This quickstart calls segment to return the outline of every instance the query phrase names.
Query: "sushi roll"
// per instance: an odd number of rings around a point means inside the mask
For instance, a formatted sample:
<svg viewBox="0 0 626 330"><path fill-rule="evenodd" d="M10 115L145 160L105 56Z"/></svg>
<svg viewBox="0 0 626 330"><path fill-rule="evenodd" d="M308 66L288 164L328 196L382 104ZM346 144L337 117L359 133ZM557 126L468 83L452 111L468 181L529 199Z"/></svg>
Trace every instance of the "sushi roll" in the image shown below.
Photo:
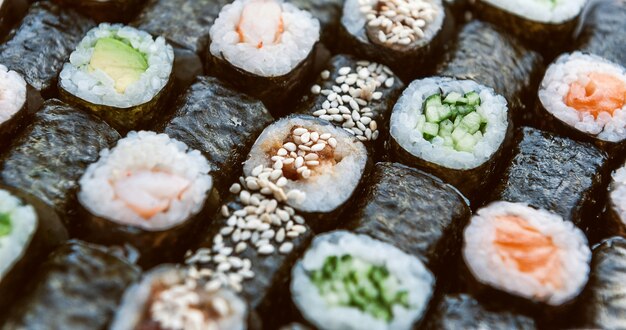
<svg viewBox="0 0 626 330"><path fill-rule="evenodd" d="M54 0L58 3L63 6L76 8L75 9L86 16L91 18L98 22L128 22L136 15L143 5L144 0Z"/></svg>
<svg viewBox="0 0 626 330"><path fill-rule="evenodd" d="M42 108L36 113L32 122L17 135L4 153L0 154L0 179L5 185L20 189L33 195L55 209L70 231L73 233L75 221L75 192L78 187L78 181L89 164L96 161L100 150L108 147L120 138L119 134L105 123L94 117L57 100L53 99L45 102Z"/></svg>
<svg viewBox="0 0 626 330"><path fill-rule="evenodd" d="M592 224L600 210L605 193L606 182L608 177L608 164L606 154L589 144L577 142L550 133L527 127L523 127L516 132L512 149L511 161L502 174L492 193L491 199L526 203L534 207L551 211L572 222L582 228L586 228Z"/></svg>
<svg viewBox="0 0 626 330"><path fill-rule="evenodd" d="M9 142L25 122L25 120L28 116L27 101L27 84L23 77L17 72L9 70L4 66L0 64L0 142L0 151L8 146Z"/></svg>
<svg viewBox="0 0 626 330"><path fill-rule="evenodd" d="M564 221L559 215L540 209L536 209L522 203L495 202L478 210L464 231L464 243L462 249L463 260L468 270L470 287L480 299L495 300L506 306L525 306L536 313L556 312L567 308L578 296L588 281L591 254L585 235L571 221Z"/></svg>
<svg viewBox="0 0 626 330"><path fill-rule="evenodd" d="M586 12L581 32L574 48L584 52L592 53L605 59L626 67L626 27L623 23L626 17L626 5L623 0L597 0L590 2L588 11Z"/></svg>
<svg viewBox="0 0 626 330"><path fill-rule="evenodd" d="M524 46L520 41L490 24L474 20L462 27L457 36L457 41L444 53L436 71L439 76L447 76L459 79L469 79L492 88L506 99L511 113L516 124L530 121L532 117L533 103L528 100L534 100L538 84L544 71L543 59L541 55Z"/></svg>
<svg viewBox="0 0 626 330"><path fill-rule="evenodd" d="M198 78L194 83L181 97L176 106L176 113L165 125L162 131L172 138L185 143L191 148L201 151L209 162L216 187L221 191L227 189L240 173L238 168L245 159L255 139L273 119L266 108L261 102L233 89L216 78L203 76Z"/></svg>
<svg viewBox="0 0 626 330"><path fill-rule="evenodd" d="M576 52L571 54L565 54L559 57L547 70L538 91L537 118L543 127L576 139L592 142L602 149L606 150L612 156L620 156L626 144L622 142L626 139L626 69L618 64L607 61L597 56Z"/></svg>
<svg viewBox="0 0 626 330"><path fill-rule="evenodd" d="M474 197L475 202L481 196L473 193L478 190L483 189L489 184L506 148L512 127L506 100L489 88L469 80L433 77L412 82L402 95L394 107L390 121L392 159L408 165L422 169L435 175L458 188L465 196Z"/></svg>
<svg viewBox="0 0 626 330"><path fill-rule="evenodd" d="M114 330L153 329L208 329L241 330L246 329L247 317L247 306L241 299L228 290L206 290L188 271L168 265L162 265L145 274L140 282L128 288L117 311L109 329Z"/></svg>
<svg viewBox="0 0 626 330"><path fill-rule="evenodd" d="M502 27L517 37L526 42L535 49L541 50L549 54L558 54L563 48L568 47L575 38L575 32L588 0L519 0L515 1L501 0L476 0L474 4L474 13L481 19Z"/></svg>
<svg viewBox="0 0 626 330"><path fill-rule="evenodd" d="M217 192L213 190L213 183L208 162L199 151L191 150L184 144L163 134L145 131L130 133L126 138L119 140L115 148L102 150L98 161L89 166L79 181L78 201L82 211L79 216L83 233L82 237L90 241L106 244L119 245L129 244L137 248L141 256L140 265L151 265L157 262L170 261L181 257L190 242L189 234L199 230L208 217L218 206Z"/></svg>
<svg viewBox="0 0 626 330"><path fill-rule="evenodd" d="M158 118L167 100L170 86L174 55L172 47L161 36L155 39L147 33L127 26L102 24L88 32L71 55L60 74L59 87L62 99L93 113L102 118L119 131L127 131L145 127Z"/></svg>
<svg viewBox="0 0 626 330"><path fill-rule="evenodd" d="M394 245L406 252L417 257L432 270L436 273L445 268L441 275L451 272L451 261L460 251L454 248L461 245L461 232L463 227L469 220L471 212L466 200L455 188L428 174L396 163L377 163L369 180L370 184L351 215L347 227L356 232Z"/></svg>
<svg viewBox="0 0 626 330"><path fill-rule="evenodd" d="M303 257L292 270L291 294L293 301L305 320L319 329L361 329L367 324L367 329L410 329L420 321L425 313L433 292L434 277L418 259L403 252L391 245L371 238L365 235L358 235L343 231L336 231L316 238Z"/></svg>
<svg viewBox="0 0 626 330"><path fill-rule="evenodd" d="M267 169L275 169L277 175L281 172L284 179L276 182L276 186L258 187L262 193L275 196L279 202L285 202L305 216L309 225L317 232L336 228L341 224L337 218L340 212L348 207L362 179L366 176L369 163L369 158L365 146L350 134L326 121L304 115L295 115L278 120L266 128L254 144L244 165L244 176L255 176ZM283 187L290 192L285 195L279 193L275 187Z"/></svg>
<svg viewBox="0 0 626 330"><path fill-rule="evenodd" d="M139 269L115 251L98 246L78 241L70 241L53 251L46 262L39 267L35 284L6 314L8 317L3 325L3 329L104 329L109 324L126 288L138 279L140 275Z"/></svg>
<svg viewBox="0 0 626 330"><path fill-rule="evenodd" d="M46 99L52 97L56 94L56 88L57 78L65 62L80 39L95 23L91 20L86 18L72 10L62 8L58 5L48 1L38 1L31 6L26 16L4 44L0 44L0 63L21 74L29 85L42 94Z"/></svg>
<svg viewBox="0 0 626 330"><path fill-rule="evenodd" d="M211 41L207 55L207 72L228 82L242 91L263 101L272 112L279 114L289 113L287 103L293 102L294 94L306 86L306 82L312 78L317 44L320 38L320 22L309 13L296 7L290 3L277 0L236 0L231 4L224 6L210 30Z"/></svg>
<svg viewBox="0 0 626 330"><path fill-rule="evenodd" d="M34 197L11 188L0 186L0 308L4 311L13 305L18 296L28 284L32 275L39 265L46 257L50 250L65 241L68 237L67 233L55 211Z"/></svg>
<svg viewBox="0 0 626 330"><path fill-rule="evenodd" d="M371 60L388 66L404 80L409 81L418 76L432 73L435 55L451 37L450 19L448 18L441 0L402 0L398 1L384 0L346 0L344 4L340 27L338 44L341 52L354 55L359 58Z"/></svg>

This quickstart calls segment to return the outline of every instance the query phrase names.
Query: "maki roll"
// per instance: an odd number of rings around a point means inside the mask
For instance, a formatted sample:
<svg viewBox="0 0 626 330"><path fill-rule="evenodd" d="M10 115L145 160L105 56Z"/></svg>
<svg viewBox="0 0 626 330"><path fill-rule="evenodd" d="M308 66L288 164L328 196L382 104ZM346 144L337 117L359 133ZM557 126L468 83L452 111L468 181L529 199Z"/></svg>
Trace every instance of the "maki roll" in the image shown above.
<svg viewBox="0 0 626 330"><path fill-rule="evenodd" d="M406 254L393 246L371 238L365 235L356 235L341 230L316 237L304 256L292 270L291 294L293 301L305 320L319 329L362 329L365 324L370 329L409 329L419 322L425 313L433 291L434 277L417 258Z"/></svg>
<svg viewBox="0 0 626 330"><path fill-rule="evenodd" d="M231 4L224 6L210 30L211 41L207 55L208 72L226 81L246 93L261 100L275 113L287 113L286 103L291 102L295 92L299 91L312 76L316 45L320 38L320 22L309 13L300 9L288 2L281 2L277 0L236 0Z"/></svg>
<svg viewBox="0 0 626 330"><path fill-rule="evenodd" d="M178 101L175 114L164 127L162 131L172 138L185 143L191 148L201 151L209 162L216 187L221 191L227 189L240 173L237 169L244 160L254 140L273 119L265 107L261 102L233 89L216 78L210 77L199 77L195 82Z"/></svg>
<svg viewBox="0 0 626 330"><path fill-rule="evenodd" d="M469 220L471 213L467 202L455 188L428 174L396 163L377 163L370 179L371 184L350 216L348 227L358 233L395 245L407 253L416 256L425 264L436 273L448 264L445 274L450 271L449 262L459 251L455 248L461 245L461 229Z"/></svg>
<svg viewBox="0 0 626 330"><path fill-rule="evenodd" d="M0 155L0 180L6 185L20 189L37 197L57 211L72 232L74 222L75 191L78 187L78 181L89 164L96 161L100 150L108 147L120 138L119 134L105 123L58 100L53 99L45 102L30 124L17 135L6 151Z"/></svg>
<svg viewBox="0 0 626 330"><path fill-rule="evenodd" d="M71 241L55 250L38 270L34 287L18 301L8 313L8 317L2 328L9 329L98 329L106 328L127 287L139 278L140 274L138 268L131 264L124 258L117 255L115 251L98 246L76 241Z"/></svg>
<svg viewBox="0 0 626 330"><path fill-rule="evenodd" d="M585 234L572 223L553 213L540 209L535 209L523 203L495 202L477 211L464 231L464 244L462 250L463 261L469 271L470 285L478 296L493 301L498 299L503 304L523 306L525 304L530 308L541 308L545 313L567 307L581 292L588 280L591 255Z"/></svg>
<svg viewBox="0 0 626 330"><path fill-rule="evenodd" d="M26 16L10 37L6 43L0 45L0 62L11 70L16 71L22 75L28 84L48 98L56 94L56 85L57 77L68 57L82 36L94 25L93 21L84 17L72 10L64 9L57 5L48 1L38 1L31 6Z"/></svg>
<svg viewBox="0 0 626 330"><path fill-rule="evenodd" d="M227 290L218 290L210 291L203 287L188 271L168 265L162 265L145 274L140 282L128 288L117 311L109 329L113 330L152 329L208 329L241 330L246 329L247 313L247 306L241 299Z"/></svg>
<svg viewBox="0 0 626 330"><path fill-rule="evenodd" d="M93 19L98 22L127 22L131 20L143 6L144 0L56 0L54 1L64 6L72 7L81 13Z"/></svg>
<svg viewBox="0 0 626 330"><path fill-rule="evenodd" d="M511 113L516 124L529 121L531 117L533 105L527 101L534 99L539 81L544 69L542 56L527 48L516 39L489 24L475 20L462 27L457 37L457 41L444 53L436 71L438 75L473 80L479 83L492 88L506 99Z"/></svg>
<svg viewBox="0 0 626 330"><path fill-rule="evenodd" d="M0 64L0 142L0 151L8 146L9 142L18 131L24 123L28 115L27 102L27 84L23 77L17 72L9 70L4 66Z"/></svg>
<svg viewBox="0 0 626 330"><path fill-rule="evenodd" d="M339 33L339 48L341 52L354 55L360 58L371 60L387 65L403 79L409 81L420 75L431 73L434 66L434 55L442 49L443 45L451 36L448 18L441 0L346 0L344 4Z"/></svg>
<svg viewBox="0 0 626 330"><path fill-rule="evenodd" d="M283 177L275 186L257 187L262 193L274 196L278 201L286 203L306 216L309 225L316 231L323 231L339 227L337 215L348 206L351 198L365 174L369 159L365 146L350 134L326 121L304 115L294 115L277 121L265 129L254 144L244 165L244 175L249 176L257 176L267 168L276 170L276 176L280 171ZM274 187L284 187L290 193L283 195Z"/></svg>
<svg viewBox="0 0 626 330"><path fill-rule="evenodd" d="M584 52L589 52L626 67L626 25L622 24L626 16L626 5L623 0L596 0L591 2L585 16L584 23L576 44L574 48Z"/></svg>
<svg viewBox="0 0 626 330"><path fill-rule="evenodd" d="M548 68L538 91L537 118L543 127L569 136L576 139L592 142L602 149L606 150L612 156L621 157L621 152L625 146L623 142L626 138L626 69L618 64L607 61L597 56L577 52L562 55Z"/></svg>
<svg viewBox="0 0 626 330"><path fill-rule="evenodd" d="M137 248L141 255L140 264L150 264L163 260L167 261L182 257L190 241L189 237L217 206L217 193L213 190L213 181L209 174L210 168L207 161L198 150L189 150L184 144L163 134L157 134L153 132L141 131L130 133L126 138L119 140L115 148L102 150L98 161L89 166L79 181L78 201L84 212L80 216L82 223L83 238L104 244L129 244Z"/></svg>
<svg viewBox="0 0 626 330"><path fill-rule="evenodd" d="M28 285L31 275L46 257L49 251L67 239L67 233L55 211L34 197L10 188L0 186L0 309L7 310L14 302L20 292Z"/></svg>
<svg viewBox="0 0 626 330"><path fill-rule="evenodd" d="M601 208L601 200L605 195L605 191L608 167L606 154L589 144L577 142L529 127L523 127L516 132L512 150L512 157L509 164L502 174L493 192L491 199L526 203L534 207L551 211L583 228L590 226Z"/></svg>
<svg viewBox="0 0 626 330"><path fill-rule="evenodd" d="M391 146L393 159L408 165L417 167L433 174L456 187L466 196L474 196L475 201L479 196L473 193L488 186L502 157L502 153L512 130L506 100L489 88L469 80L460 80L436 77L413 81L402 95L394 107L390 121Z"/></svg>
<svg viewBox="0 0 626 330"><path fill-rule="evenodd" d="M147 33L130 27L103 23L88 32L71 55L60 74L59 87L62 99L91 112L102 118L115 128L123 132L144 127L158 118L167 99L174 58L173 50L162 37L154 38Z"/></svg>

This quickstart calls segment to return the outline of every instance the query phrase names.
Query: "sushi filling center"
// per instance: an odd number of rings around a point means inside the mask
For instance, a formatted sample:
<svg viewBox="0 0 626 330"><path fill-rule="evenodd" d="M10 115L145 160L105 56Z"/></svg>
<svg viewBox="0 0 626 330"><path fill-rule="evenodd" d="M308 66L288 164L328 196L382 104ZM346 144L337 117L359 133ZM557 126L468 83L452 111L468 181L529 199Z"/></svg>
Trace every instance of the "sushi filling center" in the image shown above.
<svg viewBox="0 0 626 330"><path fill-rule="evenodd" d="M626 83L611 74L592 72L583 78L571 84L569 91L565 98L566 105L579 111L591 113L596 119L601 112L606 112L612 115L614 111L623 108L626 102Z"/></svg>
<svg viewBox="0 0 626 330"><path fill-rule="evenodd" d="M127 41L111 37L97 39L89 65L89 69L92 71L100 70L114 80L114 84L115 90L119 93L124 94L128 86L140 80L142 74L146 72L148 68L148 63L145 55L135 49Z"/></svg>
<svg viewBox="0 0 626 330"><path fill-rule="evenodd" d="M237 27L237 31L240 43L246 43L256 45L257 48L263 48L264 45L272 45L280 43L282 34L284 31L284 25L282 17L282 9L280 4L274 0L253 0L244 5Z"/></svg>
<svg viewBox="0 0 626 330"><path fill-rule="evenodd" d="M356 308L378 319L390 322L394 317L392 308L396 305L409 308L409 301L408 292L400 288L401 284L397 278L391 274L386 267L374 265L349 255L331 256L327 257L321 269L310 272L310 278L325 301L332 306L346 306Z"/></svg>
<svg viewBox="0 0 626 330"><path fill-rule="evenodd" d="M0 213L0 237L3 237L8 235L11 233L12 229L11 217L9 213Z"/></svg>

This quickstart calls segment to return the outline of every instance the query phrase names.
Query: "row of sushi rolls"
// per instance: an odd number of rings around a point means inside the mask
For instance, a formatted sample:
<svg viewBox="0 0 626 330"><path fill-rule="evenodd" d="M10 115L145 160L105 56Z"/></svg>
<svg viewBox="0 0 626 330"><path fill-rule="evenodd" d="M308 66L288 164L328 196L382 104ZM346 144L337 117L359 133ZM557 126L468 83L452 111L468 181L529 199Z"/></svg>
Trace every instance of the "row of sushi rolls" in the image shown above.
<svg viewBox="0 0 626 330"><path fill-rule="evenodd" d="M252 329L626 329L626 0L0 0L0 329L229 330Z"/></svg>

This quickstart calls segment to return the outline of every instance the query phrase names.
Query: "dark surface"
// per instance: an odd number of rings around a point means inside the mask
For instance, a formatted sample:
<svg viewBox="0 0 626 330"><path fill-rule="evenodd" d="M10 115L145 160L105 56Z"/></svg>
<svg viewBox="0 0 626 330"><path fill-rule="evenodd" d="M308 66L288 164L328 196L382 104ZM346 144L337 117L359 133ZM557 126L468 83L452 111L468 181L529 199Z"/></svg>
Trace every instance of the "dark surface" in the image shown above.
<svg viewBox="0 0 626 330"><path fill-rule="evenodd" d="M539 80L544 68L541 55L525 47L516 39L487 23L479 21L473 21L461 28L457 43L443 55L442 60L437 68L438 75L455 77L459 79L470 79L487 86L491 87L499 94L506 98L515 123L526 122L532 118L528 115L532 113L533 105L529 100L534 100Z"/></svg>
<svg viewBox="0 0 626 330"><path fill-rule="evenodd" d="M176 114L165 126L163 130L169 136L185 143L191 148L201 151L208 160L218 189L232 182L247 154L249 148L260 133L273 119L261 102L235 91L215 78L207 77L199 77L196 81L178 101Z"/></svg>
<svg viewBox="0 0 626 330"><path fill-rule="evenodd" d="M23 298L10 313L8 321L3 325L2 329L100 329L106 327L119 303L126 287L138 279L140 274L137 268L101 247L80 242L71 242L56 250L42 266L38 272L38 278L37 285L27 294Z"/></svg>
<svg viewBox="0 0 626 330"><path fill-rule="evenodd" d="M54 0L59 4L73 7L78 11L87 16L99 22L127 22L131 20L143 6L144 0Z"/></svg>
<svg viewBox="0 0 626 330"><path fill-rule="evenodd" d="M69 212L79 180L87 166L97 160L100 150L108 147L114 142L120 138L119 134L103 122L94 117L69 106L58 100L53 99L46 102L41 110L36 114L33 122L17 136L6 152L0 156L0 180L6 185L22 189L32 194L54 208L62 216L70 217Z"/></svg>
<svg viewBox="0 0 626 330"><path fill-rule="evenodd" d="M5 0L0 6L0 42L3 41L6 36L14 25L21 20L27 10L30 3L26 0Z"/></svg>
<svg viewBox="0 0 626 330"><path fill-rule="evenodd" d="M394 245L408 253L416 256L436 272L442 266L448 262L450 257L458 252L462 243L461 230L469 219L471 212L464 198L453 187L426 173L395 163L377 163L370 179L370 186L353 213L349 227L358 233L364 234Z"/></svg>
<svg viewBox="0 0 626 330"><path fill-rule="evenodd" d="M48 95L54 94L57 76L77 44L94 24L92 21L69 9L64 9L57 5L47 1L34 3L19 27L14 31L5 44L0 45L0 62L9 68L22 74L27 82L37 90Z"/></svg>
<svg viewBox="0 0 626 330"><path fill-rule="evenodd" d="M575 46L575 49L596 54L606 59L620 64L626 67L626 23L626 1L622 0L597 0L591 1L591 6L586 14L584 24L581 33Z"/></svg>

